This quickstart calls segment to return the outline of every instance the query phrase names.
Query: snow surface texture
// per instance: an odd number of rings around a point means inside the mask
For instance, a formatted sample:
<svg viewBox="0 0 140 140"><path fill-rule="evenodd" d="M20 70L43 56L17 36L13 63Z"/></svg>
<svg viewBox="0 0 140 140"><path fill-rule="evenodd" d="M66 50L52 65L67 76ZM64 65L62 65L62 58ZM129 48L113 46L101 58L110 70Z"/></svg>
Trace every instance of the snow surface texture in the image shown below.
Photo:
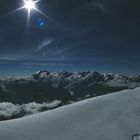
<svg viewBox="0 0 140 140"><path fill-rule="evenodd" d="M0 140L132 140L132 135L137 134L135 133L140 133L140 87L132 90L127 90L120 92L102 96L82 101L69 105L58 108L54 110L18 119L0 122Z"/></svg>

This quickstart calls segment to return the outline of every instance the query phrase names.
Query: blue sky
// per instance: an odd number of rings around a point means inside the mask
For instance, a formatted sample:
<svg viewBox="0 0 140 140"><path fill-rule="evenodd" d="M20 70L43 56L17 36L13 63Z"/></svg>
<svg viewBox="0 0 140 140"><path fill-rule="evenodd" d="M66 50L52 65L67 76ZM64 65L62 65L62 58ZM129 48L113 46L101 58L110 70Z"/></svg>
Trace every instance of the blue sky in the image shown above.
<svg viewBox="0 0 140 140"><path fill-rule="evenodd" d="M35 11L31 11L30 25L27 26L27 10L23 9L15 13L10 12L22 6L23 2L18 0L11 0L9 5L9 0L2 0L0 7L0 75L22 75L32 73L37 70L43 69L55 71L61 71L65 70L72 71L86 71L93 70L103 72L108 72L128 74L138 74L140 70L140 54L139 56L140 48L140 43L139 39L140 33L140 2L137 0L117 0L119 1L111 0L108 1L104 0L73 0L69 1L63 0L42 0L37 3L37 8L45 14L43 15Z"/></svg>

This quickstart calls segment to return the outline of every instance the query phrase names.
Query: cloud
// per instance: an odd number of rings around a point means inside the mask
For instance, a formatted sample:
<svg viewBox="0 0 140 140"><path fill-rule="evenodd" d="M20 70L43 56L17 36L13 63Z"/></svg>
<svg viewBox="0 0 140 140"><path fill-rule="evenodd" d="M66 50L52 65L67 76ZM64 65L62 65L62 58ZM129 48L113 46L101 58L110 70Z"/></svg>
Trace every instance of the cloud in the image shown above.
<svg viewBox="0 0 140 140"><path fill-rule="evenodd" d="M46 47L54 41L54 39L47 39L45 40L38 46L37 51L39 51Z"/></svg>
<svg viewBox="0 0 140 140"><path fill-rule="evenodd" d="M0 55L0 60L4 60L15 61L20 59L16 56L8 55Z"/></svg>
<svg viewBox="0 0 140 140"><path fill-rule="evenodd" d="M15 105L11 103L5 102L1 103L0 104L0 118L10 118L16 114L19 114L20 112L20 106L19 105Z"/></svg>
<svg viewBox="0 0 140 140"><path fill-rule="evenodd" d="M50 103L43 103L41 104L34 102L26 104L18 105L19 104L15 105L13 104L8 102L4 102L0 103L0 121L3 120L5 120L15 118L21 117L29 115L38 113L44 111L51 109L52 109L59 106L62 102L58 100L56 100Z"/></svg>
<svg viewBox="0 0 140 140"><path fill-rule="evenodd" d="M91 6L95 8L97 8L104 12L107 12L107 10L102 3L96 2L89 2L91 3L87 3L83 6Z"/></svg>
<svg viewBox="0 0 140 140"><path fill-rule="evenodd" d="M50 103L43 103L41 104L34 102L22 105L21 108L24 110L25 114L25 115L34 114L41 112L44 110L46 110L54 108L58 106L61 102L62 101L56 100Z"/></svg>

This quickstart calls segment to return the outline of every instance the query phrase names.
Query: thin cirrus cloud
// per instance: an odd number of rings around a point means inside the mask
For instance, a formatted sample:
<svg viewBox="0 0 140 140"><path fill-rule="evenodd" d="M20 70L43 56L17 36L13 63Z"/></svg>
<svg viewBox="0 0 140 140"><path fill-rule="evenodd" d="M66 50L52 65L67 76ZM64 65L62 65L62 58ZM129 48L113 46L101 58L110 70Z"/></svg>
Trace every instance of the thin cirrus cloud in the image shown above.
<svg viewBox="0 0 140 140"><path fill-rule="evenodd" d="M107 10L102 3L96 2L89 2L91 3L87 3L83 6L91 6L95 8L97 8L104 12L107 12Z"/></svg>
<svg viewBox="0 0 140 140"><path fill-rule="evenodd" d="M0 55L0 60L15 61L20 59L16 56L8 55Z"/></svg>
<svg viewBox="0 0 140 140"><path fill-rule="evenodd" d="M37 51L40 51L49 45L55 40L53 39L47 39L45 40L38 46Z"/></svg>

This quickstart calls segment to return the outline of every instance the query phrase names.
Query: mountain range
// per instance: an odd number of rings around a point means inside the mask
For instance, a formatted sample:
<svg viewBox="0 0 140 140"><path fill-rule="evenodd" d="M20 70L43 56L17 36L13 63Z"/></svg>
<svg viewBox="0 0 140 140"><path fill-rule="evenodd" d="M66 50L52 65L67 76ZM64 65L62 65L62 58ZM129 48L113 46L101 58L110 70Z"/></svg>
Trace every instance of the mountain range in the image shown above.
<svg viewBox="0 0 140 140"><path fill-rule="evenodd" d="M0 120L4 120L22 117L28 115L34 114L52 109L79 101L89 98L109 94L127 89L132 89L140 86L140 76L127 76L116 74L107 73L89 72L65 72L67 71L59 72L39 71L28 77L16 77L0 78Z"/></svg>
<svg viewBox="0 0 140 140"><path fill-rule="evenodd" d="M11 102L15 104L20 104L34 102L40 103L45 102L51 102L55 100L59 100L62 101L62 104L66 104L69 102L76 101L88 98L102 95L111 93L122 90L127 89L138 87L140 86L140 76L127 76L116 74L107 73L89 72L65 72L67 71L59 72L41 71L37 72L31 76L24 78L1 78L0 83L0 102Z"/></svg>

